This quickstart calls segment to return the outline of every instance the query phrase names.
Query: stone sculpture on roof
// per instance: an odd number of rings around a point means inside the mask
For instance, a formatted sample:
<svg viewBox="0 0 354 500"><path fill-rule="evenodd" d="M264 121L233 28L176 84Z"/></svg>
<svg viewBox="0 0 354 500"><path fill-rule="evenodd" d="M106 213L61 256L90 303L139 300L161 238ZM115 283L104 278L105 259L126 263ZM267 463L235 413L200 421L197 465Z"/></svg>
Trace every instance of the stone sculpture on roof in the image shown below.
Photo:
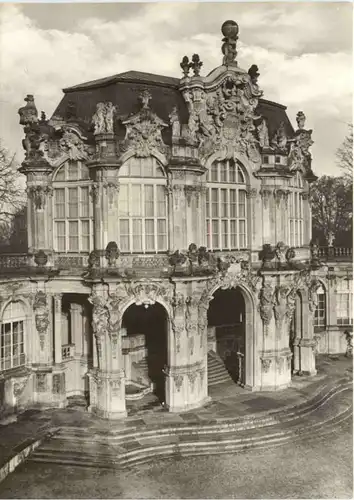
<svg viewBox="0 0 354 500"><path fill-rule="evenodd" d="M94 127L94 135L103 134L113 134L114 130L114 115L116 111L116 107L110 102L102 103L104 102L99 102L96 106L96 112L93 116L92 120Z"/></svg>

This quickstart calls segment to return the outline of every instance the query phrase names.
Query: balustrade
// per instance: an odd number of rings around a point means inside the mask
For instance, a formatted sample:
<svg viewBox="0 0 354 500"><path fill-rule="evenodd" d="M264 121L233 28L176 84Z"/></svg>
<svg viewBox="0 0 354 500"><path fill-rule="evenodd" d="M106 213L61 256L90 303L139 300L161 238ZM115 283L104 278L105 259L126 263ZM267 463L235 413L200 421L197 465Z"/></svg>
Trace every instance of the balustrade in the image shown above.
<svg viewBox="0 0 354 500"><path fill-rule="evenodd" d="M331 247L325 246L327 247L320 247L319 250L319 259L334 260L352 260L353 252L353 251L352 247Z"/></svg>

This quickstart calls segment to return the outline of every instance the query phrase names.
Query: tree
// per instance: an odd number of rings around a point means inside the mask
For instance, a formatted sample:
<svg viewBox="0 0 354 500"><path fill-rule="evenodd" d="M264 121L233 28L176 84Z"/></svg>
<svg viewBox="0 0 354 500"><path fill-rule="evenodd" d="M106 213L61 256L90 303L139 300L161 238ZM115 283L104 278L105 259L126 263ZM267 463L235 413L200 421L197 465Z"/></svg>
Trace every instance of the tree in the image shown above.
<svg viewBox="0 0 354 500"><path fill-rule="evenodd" d="M15 156L12 157L0 141L0 239L3 243L8 242L11 236L12 229L12 225L15 215L23 209L25 202L24 190L20 187L20 175L17 169L17 165L15 161Z"/></svg>
<svg viewBox="0 0 354 500"><path fill-rule="evenodd" d="M314 239L319 239L320 243L331 246L334 244L341 246L347 244L351 244L352 220L352 183L348 183L344 177L322 176L311 186L312 223L313 235Z"/></svg>
<svg viewBox="0 0 354 500"><path fill-rule="evenodd" d="M345 138L341 146L337 150L336 154L338 166L342 169L344 177L346 181L352 182L353 172L353 125L350 125L348 134Z"/></svg>

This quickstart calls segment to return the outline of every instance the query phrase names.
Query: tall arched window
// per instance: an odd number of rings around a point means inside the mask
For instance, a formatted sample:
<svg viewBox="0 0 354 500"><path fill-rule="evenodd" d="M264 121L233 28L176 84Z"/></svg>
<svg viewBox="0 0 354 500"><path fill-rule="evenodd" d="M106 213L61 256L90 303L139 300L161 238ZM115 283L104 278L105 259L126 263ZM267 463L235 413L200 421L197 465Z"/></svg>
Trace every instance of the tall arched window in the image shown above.
<svg viewBox="0 0 354 500"><path fill-rule="evenodd" d="M336 302L337 324L342 326L349 325L353 325L353 312L352 308L353 298L353 279L339 279L337 284L336 297Z"/></svg>
<svg viewBox="0 0 354 500"><path fill-rule="evenodd" d="M25 365L24 329L25 321L25 311L21 302L10 302L3 312L1 325L0 348L0 371L18 367Z"/></svg>
<svg viewBox="0 0 354 500"><path fill-rule="evenodd" d="M298 171L295 176L291 179L290 184L289 211L289 246L299 247L303 245L303 201L302 196L303 186L303 182L301 174Z"/></svg>
<svg viewBox="0 0 354 500"><path fill-rule="evenodd" d="M153 156L146 158L131 157L120 169L119 175L120 179L119 204L119 231L120 251L125 252L155 253L168 250L167 231L167 211L166 178L163 168Z"/></svg>
<svg viewBox="0 0 354 500"><path fill-rule="evenodd" d="M57 172L53 180L54 195L53 200L54 240L54 249L59 252L88 252L91 246L92 224L93 217L89 194L90 182L88 169L81 161L67 161Z"/></svg>
<svg viewBox="0 0 354 500"><path fill-rule="evenodd" d="M314 322L314 327L318 329L322 328L326 326L326 299L325 290L322 285L317 289L317 306L315 311Z"/></svg>
<svg viewBox="0 0 354 500"><path fill-rule="evenodd" d="M246 181L244 172L242 167L232 159L221 162L214 162L211 167L207 175L206 209L207 237L207 244L209 249L214 250L226 250L247 248L247 215L246 192Z"/></svg>

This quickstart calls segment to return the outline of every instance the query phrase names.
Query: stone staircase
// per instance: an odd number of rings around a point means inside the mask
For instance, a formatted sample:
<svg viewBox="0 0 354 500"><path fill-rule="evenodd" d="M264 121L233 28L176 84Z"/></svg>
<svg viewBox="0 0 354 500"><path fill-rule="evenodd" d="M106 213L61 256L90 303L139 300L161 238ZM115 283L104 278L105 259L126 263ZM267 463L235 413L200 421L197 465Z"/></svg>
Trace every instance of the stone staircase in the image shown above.
<svg viewBox="0 0 354 500"><path fill-rule="evenodd" d="M352 390L352 384L345 378L334 383L320 387L310 400L298 405L237 418L219 418L213 421L170 424L165 422L148 425L139 425L132 422L127 427L108 430L96 430L79 427L63 427L50 439L45 442L30 456L29 461L36 462L109 469L124 468L161 458L183 457L212 454L234 453L252 449L270 448L288 444L292 446L294 442L327 439L331 433L341 431L342 426L351 425L352 404L348 402L348 395Z"/></svg>
<svg viewBox="0 0 354 500"><path fill-rule="evenodd" d="M220 356L214 351L209 351L207 360L208 362L208 386L212 386L223 383L229 382L234 383L222 360Z"/></svg>

